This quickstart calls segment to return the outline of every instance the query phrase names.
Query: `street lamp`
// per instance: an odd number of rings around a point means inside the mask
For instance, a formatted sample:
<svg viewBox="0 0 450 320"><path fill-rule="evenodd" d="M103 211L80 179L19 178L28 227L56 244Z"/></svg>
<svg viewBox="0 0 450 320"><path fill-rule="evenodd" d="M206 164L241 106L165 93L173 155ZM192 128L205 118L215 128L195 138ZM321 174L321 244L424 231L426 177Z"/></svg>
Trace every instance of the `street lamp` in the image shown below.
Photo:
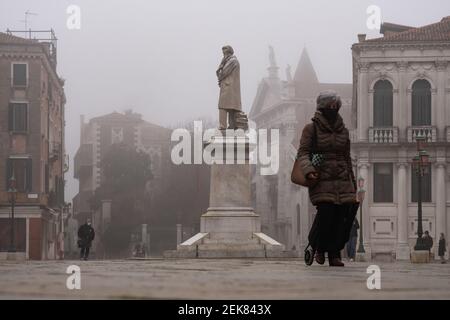
<svg viewBox="0 0 450 320"><path fill-rule="evenodd" d="M14 237L15 239L14 230L14 216L15 204L17 193L16 184L16 180L14 175L14 171L13 170L11 178L9 180L9 188L7 192L8 192L10 196L11 206L11 223L10 242L10 246L8 252L12 253L16 252Z"/></svg>
<svg viewBox="0 0 450 320"><path fill-rule="evenodd" d="M360 225L359 240L359 244L357 252L360 253L365 253L365 251L363 241L363 223L362 216L363 202L365 195L364 182L365 182L364 178L360 176L358 179L358 185L359 189L357 193L358 200L360 203Z"/></svg>
<svg viewBox="0 0 450 320"><path fill-rule="evenodd" d="M424 174L429 161L429 156L427 152L423 150L424 144L426 138L422 135L416 136L417 148L418 153L413 159L413 165L415 169L418 179L417 187L418 189L418 216L417 237L416 244L413 250L428 250L426 243L422 237L423 233L422 222L422 178Z"/></svg>

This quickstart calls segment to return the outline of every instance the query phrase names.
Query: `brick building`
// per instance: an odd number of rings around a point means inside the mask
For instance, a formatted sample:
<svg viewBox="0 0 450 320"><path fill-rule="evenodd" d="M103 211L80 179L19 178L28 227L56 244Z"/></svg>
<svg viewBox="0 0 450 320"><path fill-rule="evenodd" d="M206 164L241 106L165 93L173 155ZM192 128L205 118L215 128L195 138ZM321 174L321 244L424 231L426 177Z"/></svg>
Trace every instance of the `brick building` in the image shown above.
<svg viewBox="0 0 450 320"><path fill-rule="evenodd" d="M65 167L64 132L64 112L65 96L63 87L64 82L58 75L56 69L56 38L52 30L46 40L30 39L18 37L9 32L0 34L0 259L6 258L10 243L11 225L11 201L9 191L12 174L16 180L15 230L15 257L25 259L57 259L58 245L57 236L61 232L62 210L64 203L64 171Z"/></svg>

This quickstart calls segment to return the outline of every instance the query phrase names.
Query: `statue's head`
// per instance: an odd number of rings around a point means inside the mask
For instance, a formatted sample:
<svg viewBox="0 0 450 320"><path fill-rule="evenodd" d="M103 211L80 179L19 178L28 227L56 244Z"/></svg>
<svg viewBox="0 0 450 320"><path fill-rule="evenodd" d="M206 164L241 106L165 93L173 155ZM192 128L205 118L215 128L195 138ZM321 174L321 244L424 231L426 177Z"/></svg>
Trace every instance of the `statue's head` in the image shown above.
<svg viewBox="0 0 450 320"><path fill-rule="evenodd" d="M226 45L222 47L222 51L224 55L224 56L233 55L234 53L234 52L233 48L229 45Z"/></svg>

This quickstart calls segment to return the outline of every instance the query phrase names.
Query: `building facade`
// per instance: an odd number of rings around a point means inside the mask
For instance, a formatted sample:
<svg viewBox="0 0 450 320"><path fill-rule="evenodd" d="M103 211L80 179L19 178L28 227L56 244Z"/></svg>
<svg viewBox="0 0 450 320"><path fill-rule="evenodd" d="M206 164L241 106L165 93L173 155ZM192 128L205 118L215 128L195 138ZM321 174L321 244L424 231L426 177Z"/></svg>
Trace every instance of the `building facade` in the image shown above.
<svg viewBox="0 0 450 320"><path fill-rule="evenodd" d="M45 40L23 38L15 36L10 32L0 34L0 187L0 259L5 258L9 249L11 230L11 192L11 177L15 178L16 194L14 228L16 257L24 259L57 259L62 243L57 241L63 225L65 154L64 141L64 107L65 103L64 82L58 75L56 69L56 38L53 31L49 31L50 36Z"/></svg>
<svg viewBox="0 0 450 320"><path fill-rule="evenodd" d="M418 178L412 166L412 158L417 154L415 137L419 134L426 137L426 150L430 155L430 164L422 180L423 220L423 230L429 231L434 240L433 252L437 253L437 244L440 233L450 235L450 188L448 182L449 177L450 137L450 71L448 63L450 59L450 17L445 17L440 22L417 28L388 23L384 23L381 28L382 38L366 39L365 35L359 35L359 42L352 45L354 83L352 111L355 130L353 136L352 153L357 160L358 176L364 177L366 194L363 204L363 230L365 248L369 257L374 258L380 255L387 255L400 260L409 260L417 237Z"/></svg>
<svg viewBox="0 0 450 320"><path fill-rule="evenodd" d="M261 217L262 231L285 245L288 250L294 248L302 250L307 244L308 233L316 212L315 208L310 203L307 189L291 183L290 176L299 143L302 130L305 125L310 122L316 110L316 99L320 91L331 89L337 91L341 97L343 104L340 112L347 127L352 131L351 110L352 85L343 83L320 83L306 49L302 53L293 77L289 65L286 69L286 79L281 81L273 49L270 46L268 74L260 83L249 116L250 120L255 122L256 129L268 129L268 137L271 129L277 129L279 133L279 146L275 141L271 141L271 152L279 152L279 170L262 176L260 164L253 166L252 177L252 190L255 210Z"/></svg>

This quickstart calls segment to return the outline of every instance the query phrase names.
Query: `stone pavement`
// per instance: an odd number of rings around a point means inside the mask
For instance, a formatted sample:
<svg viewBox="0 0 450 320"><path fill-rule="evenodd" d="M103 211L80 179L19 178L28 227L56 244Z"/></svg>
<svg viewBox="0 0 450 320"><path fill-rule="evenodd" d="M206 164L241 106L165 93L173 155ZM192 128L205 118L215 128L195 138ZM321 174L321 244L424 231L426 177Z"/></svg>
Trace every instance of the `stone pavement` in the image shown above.
<svg viewBox="0 0 450 320"><path fill-rule="evenodd" d="M176 260L166 259L149 259L147 260L73 261L0 261L0 299L131 299L152 298L173 299L450 299L450 264L412 264L408 262L384 263L375 263L347 262L345 268L331 268L326 265L306 267L301 259L280 259L276 260L254 259L216 259L212 260L194 259ZM70 290L66 289L66 269L71 263L81 267L81 290ZM381 270L381 290L368 290L366 283L368 276L367 267L372 264L377 264Z"/></svg>

